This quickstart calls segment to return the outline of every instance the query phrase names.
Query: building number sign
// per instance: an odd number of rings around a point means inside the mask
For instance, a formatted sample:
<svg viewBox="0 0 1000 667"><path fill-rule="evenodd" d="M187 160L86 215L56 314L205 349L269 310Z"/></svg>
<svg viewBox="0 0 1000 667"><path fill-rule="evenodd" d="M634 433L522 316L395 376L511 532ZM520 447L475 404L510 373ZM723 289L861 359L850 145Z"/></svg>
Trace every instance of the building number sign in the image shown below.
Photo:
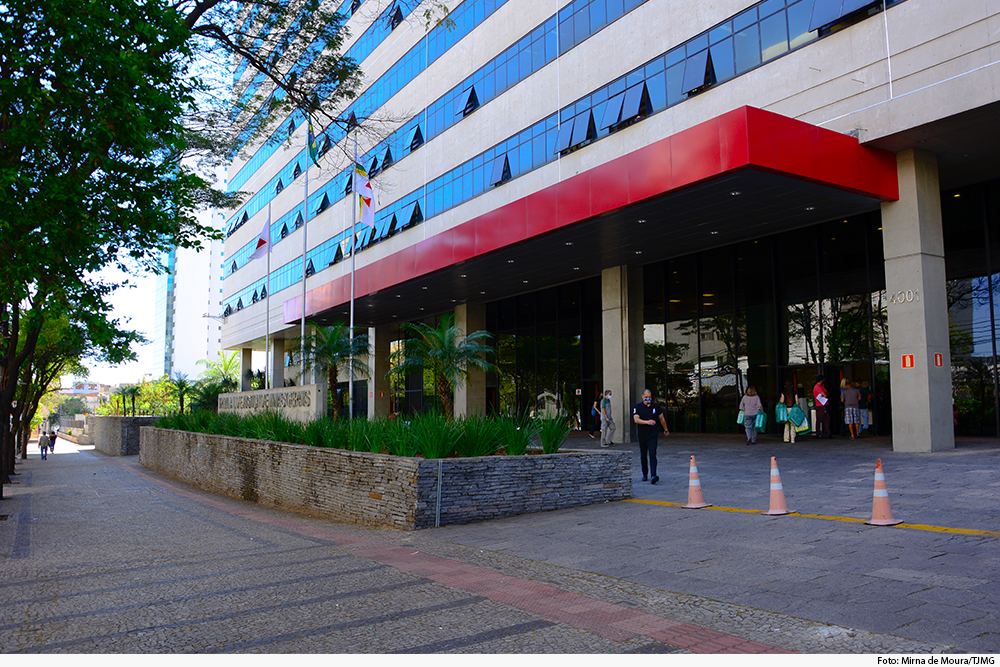
<svg viewBox="0 0 1000 667"><path fill-rule="evenodd" d="M888 298L890 303L894 304L898 304L910 302L919 302L920 300L919 290L900 290L896 292L890 293Z"/></svg>

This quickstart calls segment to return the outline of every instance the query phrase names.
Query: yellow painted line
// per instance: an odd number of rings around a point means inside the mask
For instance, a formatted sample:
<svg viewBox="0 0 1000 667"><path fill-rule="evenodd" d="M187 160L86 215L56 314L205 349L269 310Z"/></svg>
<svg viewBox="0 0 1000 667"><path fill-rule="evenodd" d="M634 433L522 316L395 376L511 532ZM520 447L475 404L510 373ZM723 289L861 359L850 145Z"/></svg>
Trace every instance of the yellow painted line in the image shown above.
<svg viewBox="0 0 1000 667"><path fill-rule="evenodd" d="M920 524L914 524L903 522L895 527L941 533L970 535L1000 538L1000 531L953 528ZM853 523L865 523L867 519L810 514L805 514L797 512L791 512L788 516L795 516ZM764 514L763 510L724 507L718 506L711 506L700 509L755 514ZM628 502L676 507L683 507L682 503L636 499L625 499Z"/></svg>

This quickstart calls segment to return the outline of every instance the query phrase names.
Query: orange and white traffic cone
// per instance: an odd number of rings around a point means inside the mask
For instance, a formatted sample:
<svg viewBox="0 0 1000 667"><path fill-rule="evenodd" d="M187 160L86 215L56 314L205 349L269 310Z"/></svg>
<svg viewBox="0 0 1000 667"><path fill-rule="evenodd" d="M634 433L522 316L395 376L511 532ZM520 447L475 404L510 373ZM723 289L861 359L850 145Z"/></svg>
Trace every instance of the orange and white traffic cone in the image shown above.
<svg viewBox="0 0 1000 667"><path fill-rule="evenodd" d="M787 506L778 468L776 458L771 456L770 483L770 506L769 511L762 513L768 515L785 515L791 513Z"/></svg>
<svg viewBox="0 0 1000 667"><path fill-rule="evenodd" d="M874 483L873 504L872 519L864 523L879 526L890 526L902 523L902 520L894 520L890 505L880 458L877 461Z"/></svg>
<svg viewBox="0 0 1000 667"><path fill-rule="evenodd" d="M688 504L682 506L682 508L691 509L697 509L712 506L705 502L703 495L696 465L695 457L692 455L690 459L689 480L689 491Z"/></svg>

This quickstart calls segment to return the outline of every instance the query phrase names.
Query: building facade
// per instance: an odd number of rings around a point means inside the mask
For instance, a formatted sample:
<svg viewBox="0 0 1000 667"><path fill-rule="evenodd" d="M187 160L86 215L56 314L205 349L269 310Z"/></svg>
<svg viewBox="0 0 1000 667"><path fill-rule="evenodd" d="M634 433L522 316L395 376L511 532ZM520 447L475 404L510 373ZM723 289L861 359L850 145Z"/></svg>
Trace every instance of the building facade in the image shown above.
<svg viewBox="0 0 1000 667"><path fill-rule="evenodd" d="M205 369L196 362L205 359L216 361L221 345L221 319L219 315L222 299L222 265L224 254L223 242L205 239L203 249L175 248L164 258L165 272L156 277L154 316L154 329L152 333L153 359L149 373L154 377L184 375L194 379ZM202 223L220 229L225 217L219 212L204 212Z"/></svg>
<svg viewBox="0 0 1000 667"><path fill-rule="evenodd" d="M418 19L423 8L366 1L348 21L353 36L346 48L366 73L363 93L340 114L385 128L381 134L358 132L359 153L378 198L375 227L352 228L347 135L333 127L319 133L319 167L307 159L305 119L298 112L272 130L286 141L249 146L229 167L230 188L254 193L226 222L222 347L250 352L270 341L275 387L295 372L284 364L284 345L307 324L346 322L353 283L356 322L373 336L372 378L357 385L355 410L373 415L427 409L432 391L418 375L392 386L383 377L402 322L429 321L451 311L464 329L494 333L499 373L476 375L455 397L460 414L512 409L563 413L588 426L592 400L608 387L620 417L648 386L678 432L734 432L739 396L752 383L770 410L788 382L809 397L820 374L837 407L841 379L868 383L873 432L892 435L895 449L929 451L954 447L955 426L996 434L995 266L1000 262L1000 132L1000 4L984 1L738 0L691 4L667 0L466 0L450 3L449 21L431 29ZM247 260L268 215L273 246L268 262ZM236 64L237 94L266 93L266 84Z"/></svg>

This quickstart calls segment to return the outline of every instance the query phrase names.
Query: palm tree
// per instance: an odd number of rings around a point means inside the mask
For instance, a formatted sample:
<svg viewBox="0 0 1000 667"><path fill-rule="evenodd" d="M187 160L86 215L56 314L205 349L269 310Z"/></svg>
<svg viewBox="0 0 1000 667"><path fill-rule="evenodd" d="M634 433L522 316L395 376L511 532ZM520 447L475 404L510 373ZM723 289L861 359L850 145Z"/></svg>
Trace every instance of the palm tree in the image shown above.
<svg viewBox="0 0 1000 667"><path fill-rule="evenodd" d="M334 420L339 419L339 402L336 398L336 389L338 381L338 366L353 364L355 377L366 376L368 372L367 359L370 353L368 334L355 334L352 340L348 327L342 323L336 323L328 327L314 326L314 333L304 338L295 338L290 341L289 353L292 367L304 363L305 369L314 369L321 373L327 372L328 390L332 399Z"/></svg>
<svg viewBox="0 0 1000 667"><path fill-rule="evenodd" d="M433 378L435 390L441 402L445 415L451 418L453 410L453 393L455 388L461 386L468 380L471 366L487 372L497 371L497 367L486 359L495 352L491 346L483 344L493 337L487 331L477 331L465 336L461 329L454 325L454 314L445 314L436 328L422 323L409 323L401 325L402 330L414 336L390 355L391 369L387 375L405 376L408 371L418 369L430 372Z"/></svg>
<svg viewBox="0 0 1000 667"><path fill-rule="evenodd" d="M180 413L184 413L184 402L185 396L194 390L194 385L188 381L186 375L178 372L172 382L173 389L179 399Z"/></svg>
<svg viewBox="0 0 1000 667"><path fill-rule="evenodd" d="M138 385L129 385L122 388L120 392L123 397L131 400L132 416L136 417L136 410L135 403L141 392L141 387ZM126 412L126 417L127 415L127 409Z"/></svg>
<svg viewBox="0 0 1000 667"><path fill-rule="evenodd" d="M237 350L227 354L220 350L218 362L205 359L199 360L197 363L206 367L206 370L201 373L199 379L222 385L224 389L234 390L238 387L240 363Z"/></svg>

